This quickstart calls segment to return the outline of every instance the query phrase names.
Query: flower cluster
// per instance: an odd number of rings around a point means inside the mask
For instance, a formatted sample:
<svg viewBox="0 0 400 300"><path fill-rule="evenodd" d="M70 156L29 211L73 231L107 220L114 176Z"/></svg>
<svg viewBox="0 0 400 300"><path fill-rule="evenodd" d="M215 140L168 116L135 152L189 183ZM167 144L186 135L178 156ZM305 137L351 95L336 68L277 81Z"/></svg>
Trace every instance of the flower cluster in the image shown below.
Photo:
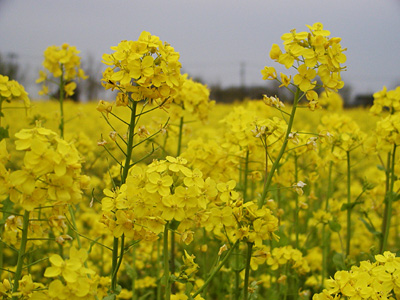
<svg viewBox="0 0 400 300"><path fill-rule="evenodd" d="M25 151L22 169L11 172L2 170L0 180L6 182L4 192L9 195L11 201L30 211L36 207L50 203L64 204L69 203L76 203L82 199L82 188L86 187L89 181L87 176L81 175L81 159L77 151L74 146L59 138L56 133L37 124L37 127L30 129L23 129L15 135L17 139L15 143L17 150ZM4 193L0 197L4 198Z"/></svg>
<svg viewBox="0 0 400 300"><path fill-rule="evenodd" d="M273 44L270 54L270 58L283 65L288 69L292 67L296 69L298 73L292 78L281 72L279 80L275 68L266 66L261 72L264 80L278 80L282 86L296 85L302 92L306 93L307 98L310 102L309 106L313 109L318 106L318 95L314 90L317 85L316 77L318 76L322 82L322 86L327 90L331 90L336 91L344 86L340 73L345 68L340 65L346 62L345 49L341 47L340 43L341 39L336 37L329 38L330 32L323 29L322 23L316 23L311 26L307 25L311 32L298 32L294 29L289 33L283 34L281 38L283 40L284 52L277 44Z"/></svg>
<svg viewBox="0 0 400 300"><path fill-rule="evenodd" d="M8 76L6 76L0 75L0 104L4 101L9 102L18 100L22 100L24 103L25 107L29 107L30 105L30 101L28 97L28 93L25 90L23 86L16 81L14 80L10 80Z"/></svg>
<svg viewBox="0 0 400 300"><path fill-rule="evenodd" d="M388 91L385 85L382 90L373 94L374 100L372 107L370 109L371 113L378 115L382 113L384 111L382 110L387 110L392 114L398 112L400 109L400 86L393 90Z"/></svg>
<svg viewBox="0 0 400 300"><path fill-rule="evenodd" d="M229 128L226 132L225 137L226 142L222 145L234 153L241 150L246 149L254 150L259 141L253 137L260 138L265 145L271 145L279 146L275 143L282 138L287 127L284 120L277 117L260 119L254 114L249 113L243 106L233 108L235 109L219 122Z"/></svg>
<svg viewBox="0 0 400 300"><path fill-rule="evenodd" d="M43 82L42 89L39 93L41 95L45 95L49 94L49 88L46 82L50 82L49 75L51 74L55 78L60 78L63 82L63 89L67 96L71 96L73 95L77 85L73 80L78 79L76 78L86 79L87 77L84 72L80 67L81 63L80 58L78 55L80 53L75 46L71 46L65 43L61 46L49 46L44 52L44 57L43 66L45 71L40 70L39 77L36 81L37 84Z"/></svg>
<svg viewBox="0 0 400 300"><path fill-rule="evenodd" d="M398 295L400 291L400 283L399 279L400 269L400 259L393 253L387 251L380 255L375 255L376 262L365 261L361 261L360 266L353 266L350 271L337 271L332 279L326 280L326 289L321 293L313 295L313 300L338 299L344 297L351 299L387 299L392 298L393 294Z"/></svg>
<svg viewBox="0 0 400 300"><path fill-rule="evenodd" d="M209 178L204 180L201 171L197 169L191 170L186 166L187 162L184 158L167 156L166 160L156 160L146 167L136 165L130 169L126 182L119 188L112 190L104 189L105 196L102 200L103 217L102 221L113 233L116 238L124 235L132 239L154 241L163 230L165 223L173 220L180 222L178 230L189 243L192 239L192 235L184 235L183 233L204 220L204 213L210 198L216 197L217 192L214 181Z"/></svg>
<svg viewBox="0 0 400 300"><path fill-rule="evenodd" d="M96 294L97 294L101 291L97 289L98 282L95 278L91 278L95 273L94 271L83 266L88 256L87 251L83 249L78 250L72 246L69 253L69 258L64 260L62 257L57 254L51 255L49 259L51 266L46 268L44 275L44 277L51 278L55 278L49 285L47 290L34 292L31 299L54 299L54 300L71 298L72 299L95 299Z"/></svg>
<svg viewBox="0 0 400 300"><path fill-rule="evenodd" d="M177 117L175 118L183 117L186 112L191 118L195 117L200 120L203 121L207 120L209 112L213 107L215 105L215 101L210 101L210 90L204 85L191 79L192 78L187 78L187 74L182 75L183 83L175 97L174 95L173 103L177 104L176 113L173 108L169 110L171 117Z"/></svg>
<svg viewBox="0 0 400 300"><path fill-rule="evenodd" d="M307 261L303 256L300 250L295 249L291 246L283 246L285 247L274 248L271 253L266 262L270 266L272 270L277 270L281 266L288 264L299 274L305 274L309 272L310 268Z"/></svg>
<svg viewBox="0 0 400 300"><path fill-rule="evenodd" d="M376 145L378 149L390 149L394 145L400 145L400 118L399 114L392 114L377 122L376 127L376 133L377 141Z"/></svg>
<svg viewBox="0 0 400 300"><path fill-rule="evenodd" d="M362 144L366 137L365 133L361 130L356 122L349 117L343 115L335 114L325 116L321 119L321 123L318 128L323 132L329 132L329 137L328 141L335 147L332 153L336 158L345 158L345 152L349 152L356 148Z"/></svg>
<svg viewBox="0 0 400 300"><path fill-rule="evenodd" d="M116 46L110 48L115 51L113 54L104 54L102 58L104 63L109 66L104 72L102 82L103 86L107 89L116 89L124 93L129 93L134 101L139 101L144 99L159 100L163 101L165 99L175 95L182 83L180 71L181 65L179 61L179 53L175 51L173 47L167 43L163 43L158 37L150 34L149 32L143 31L137 41L122 41Z"/></svg>

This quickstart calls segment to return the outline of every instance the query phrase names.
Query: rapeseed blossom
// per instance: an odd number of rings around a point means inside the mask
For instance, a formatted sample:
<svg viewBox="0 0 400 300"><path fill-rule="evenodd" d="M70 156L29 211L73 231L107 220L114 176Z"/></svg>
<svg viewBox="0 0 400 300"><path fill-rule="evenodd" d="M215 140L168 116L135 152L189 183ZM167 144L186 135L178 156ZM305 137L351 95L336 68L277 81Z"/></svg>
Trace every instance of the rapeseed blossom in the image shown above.
<svg viewBox="0 0 400 300"><path fill-rule="evenodd" d="M286 33L282 35L284 50L280 49L279 45L273 44L269 54L270 58L288 68L295 68L297 72L292 78L280 72L280 79L278 79L277 73L274 67L267 66L261 71L264 80L277 80L281 83L281 87L289 87L289 85L296 85L302 92L307 93L310 109L314 110L318 105L318 95L315 97L310 97L310 92L317 88L317 75L322 82L322 87L327 91L336 91L344 86L341 76L341 72L346 68L341 65L346 62L345 49L340 44L341 39L335 37L329 38L330 32L324 29L322 23L314 23L312 26L308 25L310 32L298 32L294 28L290 33Z"/></svg>
<svg viewBox="0 0 400 300"><path fill-rule="evenodd" d="M39 77L36 81L36 83L43 83L42 90L38 93L46 96L49 92L49 88L48 84L51 80L50 75L58 79L60 78L62 82L60 88L62 88L67 96L72 96L74 93L77 85L73 80L80 79L88 79L81 67L81 58L77 55L80 53L75 46L71 46L65 42L63 45L59 46L54 45L47 48L44 52L44 57L43 66L45 70L40 70Z"/></svg>
<svg viewBox="0 0 400 300"><path fill-rule="evenodd" d="M4 101L9 102L13 101L22 100L24 103L25 107L29 107L30 105L30 101L28 95L23 86L16 81L14 80L10 80L8 76L0 75L0 112L1 110L1 105Z"/></svg>
<svg viewBox="0 0 400 300"><path fill-rule="evenodd" d="M129 93L134 101L138 101L146 99L161 101L175 95L183 82L181 78L180 70L179 53L175 51L173 47L167 43L163 43L158 37L150 34L149 32L143 31L137 41L131 41L123 40L116 46L110 48L115 51L113 54L104 54L102 57L104 63L109 66L103 73L102 85L107 89L116 89L124 93Z"/></svg>

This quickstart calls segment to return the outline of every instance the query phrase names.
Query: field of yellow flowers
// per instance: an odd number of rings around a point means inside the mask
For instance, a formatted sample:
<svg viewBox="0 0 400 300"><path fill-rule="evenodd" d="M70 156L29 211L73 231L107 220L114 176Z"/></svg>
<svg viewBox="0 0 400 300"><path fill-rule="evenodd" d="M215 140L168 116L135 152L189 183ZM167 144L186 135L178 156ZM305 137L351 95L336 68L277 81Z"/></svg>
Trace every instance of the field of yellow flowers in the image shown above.
<svg viewBox="0 0 400 300"><path fill-rule="evenodd" d="M400 247L400 186L397 144L400 140L400 89L376 91L372 108L343 109L343 101L337 92L344 84L341 77L346 59L340 38L334 37L318 22L303 31L293 30L282 35L283 46L273 44L269 55L274 62L294 71L295 75L278 74L273 66L264 66L260 75L266 80L274 80L293 94L292 104L284 103L274 95L232 104L217 104L209 98L209 89L180 72L179 54L172 46L146 31L135 41L122 41L101 58L105 68L101 85L115 92L115 100L86 103L75 103L67 99L74 94L77 81L87 77L80 66L79 50L67 44L48 47L44 53L44 63L37 82L42 84L42 95L59 90L57 101L31 101L23 86L0 74L0 299L134 299L176 300L229 299L236 300L265 299L398 299L400 295L400 258L395 256Z"/></svg>

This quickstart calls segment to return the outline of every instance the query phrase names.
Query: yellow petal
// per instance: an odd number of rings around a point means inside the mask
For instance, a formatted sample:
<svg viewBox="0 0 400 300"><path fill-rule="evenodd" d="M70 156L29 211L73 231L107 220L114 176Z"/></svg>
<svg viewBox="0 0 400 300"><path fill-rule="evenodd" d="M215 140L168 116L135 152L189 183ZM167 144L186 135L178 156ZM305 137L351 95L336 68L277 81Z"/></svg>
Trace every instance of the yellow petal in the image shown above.
<svg viewBox="0 0 400 300"><path fill-rule="evenodd" d="M49 267L45 269L44 277L54 277L58 276L61 272L61 269L56 267Z"/></svg>
<svg viewBox="0 0 400 300"><path fill-rule="evenodd" d="M49 259L52 264L53 265L57 267L61 267L64 263L64 261L59 255L55 254L51 256L50 259Z"/></svg>
<svg viewBox="0 0 400 300"><path fill-rule="evenodd" d="M64 269L62 273L63 276L66 281L71 283L76 282L78 276L76 272L68 269Z"/></svg>

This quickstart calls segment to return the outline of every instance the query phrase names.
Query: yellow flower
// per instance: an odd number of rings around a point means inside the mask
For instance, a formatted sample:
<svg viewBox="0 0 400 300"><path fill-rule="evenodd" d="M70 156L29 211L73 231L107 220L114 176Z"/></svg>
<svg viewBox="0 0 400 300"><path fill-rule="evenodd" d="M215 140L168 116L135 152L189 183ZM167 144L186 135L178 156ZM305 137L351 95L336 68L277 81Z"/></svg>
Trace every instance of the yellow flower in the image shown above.
<svg viewBox="0 0 400 300"><path fill-rule="evenodd" d="M73 95L75 90L77 86L75 82L70 82L64 86L64 89L66 96L71 96Z"/></svg>
<svg viewBox="0 0 400 300"><path fill-rule="evenodd" d="M146 190L150 193L154 193L158 192L161 196L166 196L170 194L170 188L173 183L173 181L172 177L168 175L162 176L158 173L149 173L148 178L149 182L145 185Z"/></svg>
<svg viewBox="0 0 400 300"><path fill-rule="evenodd" d="M10 80L8 76L0 75L0 103L4 100L8 102L22 100L24 103L25 107L29 107L30 105L30 101L28 95L23 86L16 81L14 80Z"/></svg>
<svg viewBox="0 0 400 300"><path fill-rule="evenodd" d="M261 69L261 73L263 76L263 80L272 80L277 78L277 73L274 67L268 67L266 66L262 71Z"/></svg>
<svg viewBox="0 0 400 300"><path fill-rule="evenodd" d="M382 256L381 254L375 256L376 261L382 264L384 264L385 268L389 273L393 273L396 270L400 270L400 258L396 257L396 255L395 254L390 252L391 251L385 251Z"/></svg>
<svg viewBox="0 0 400 300"><path fill-rule="evenodd" d="M178 198L172 195L168 195L168 196L162 198L163 209L162 210L162 218L163 218L168 221L174 219L178 221L182 221L185 216L185 212L183 208L185 204L182 200L182 198Z"/></svg>
<svg viewBox="0 0 400 300"><path fill-rule="evenodd" d="M278 87L286 86L284 87L288 87L288 86L291 82L291 74L289 77L286 75L282 73L280 73L281 77L281 82L282 82L280 86Z"/></svg>
<svg viewBox="0 0 400 300"><path fill-rule="evenodd" d="M112 110L112 105L114 104L104 101L105 100L100 100L96 109L100 112L105 112L108 117L108 112L109 114Z"/></svg>
<svg viewBox="0 0 400 300"><path fill-rule="evenodd" d="M313 69L309 69L305 64L298 66L298 70L299 74L296 74L293 79L295 85L296 84L302 91L306 92L314 88L316 84L314 81L312 84L311 80L315 78L317 72Z"/></svg>
<svg viewBox="0 0 400 300"><path fill-rule="evenodd" d="M182 257L184 264L184 270L187 277L194 275L198 270L199 268L199 265L194 262L195 257L193 254L191 255L188 254L186 250L184 250L184 256Z"/></svg>
<svg viewBox="0 0 400 300"><path fill-rule="evenodd" d="M84 72L80 67L81 62L78 54L81 52L76 49L76 47L65 44L58 46L49 46L44 52L44 60L43 65L46 71L40 70L39 73L39 77L36 81L37 84L43 82L42 91L38 92L41 95L49 93L49 87L45 83L50 81L48 74L52 74L55 78L61 78L65 84L64 89L67 96L72 96L76 87L76 83L71 81L79 78L84 79L88 79Z"/></svg>
<svg viewBox="0 0 400 300"><path fill-rule="evenodd" d="M270 58L274 60L278 60L279 56L283 53L282 52L279 47L279 45L275 44L273 44L271 49L270 52Z"/></svg>
<svg viewBox="0 0 400 300"><path fill-rule="evenodd" d="M72 283L77 281L79 273L79 269L83 266L78 258L71 257L70 259L65 261L58 255L54 253L49 259L52 265L51 267L46 268L44 275L46 277L56 277L62 275L65 280Z"/></svg>

